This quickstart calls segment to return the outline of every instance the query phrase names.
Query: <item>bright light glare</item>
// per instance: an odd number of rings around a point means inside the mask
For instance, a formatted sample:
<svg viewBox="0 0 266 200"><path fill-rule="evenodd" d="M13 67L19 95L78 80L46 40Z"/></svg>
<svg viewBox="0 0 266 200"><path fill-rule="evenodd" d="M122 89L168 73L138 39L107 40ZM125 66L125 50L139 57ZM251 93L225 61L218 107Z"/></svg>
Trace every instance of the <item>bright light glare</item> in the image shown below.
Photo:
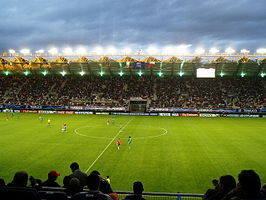
<svg viewBox="0 0 266 200"><path fill-rule="evenodd" d="M27 76L29 73L29 71L25 70L27 71L24 71L25 76Z"/></svg>
<svg viewBox="0 0 266 200"><path fill-rule="evenodd" d="M117 51L115 47L114 47L111 46L107 48L107 53L112 55L116 54Z"/></svg>
<svg viewBox="0 0 266 200"><path fill-rule="evenodd" d="M182 77L184 74L184 72L179 72L178 74Z"/></svg>
<svg viewBox="0 0 266 200"><path fill-rule="evenodd" d="M120 76L123 76L124 73L121 71L119 73Z"/></svg>
<svg viewBox="0 0 266 200"><path fill-rule="evenodd" d="M77 49L76 52L78 55L85 55L86 53L86 49L82 47L81 47Z"/></svg>
<svg viewBox="0 0 266 200"><path fill-rule="evenodd" d="M148 47L147 52L149 55L153 55L157 53L158 51L159 50L155 47L153 46L149 46L151 47Z"/></svg>
<svg viewBox="0 0 266 200"><path fill-rule="evenodd" d="M140 70L138 73L139 76L142 76L143 74L142 70L141 72Z"/></svg>
<svg viewBox="0 0 266 200"><path fill-rule="evenodd" d="M129 54L133 51L128 47L126 47L123 49L123 53L128 54Z"/></svg>
<svg viewBox="0 0 266 200"><path fill-rule="evenodd" d="M103 76L104 74L104 72L102 70L100 73L100 76Z"/></svg>
<svg viewBox="0 0 266 200"><path fill-rule="evenodd" d="M211 54L216 54L220 51L216 48L214 47L210 49L209 52Z"/></svg>
<svg viewBox="0 0 266 200"><path fill-rule="evenodd" d="M230 54L236 53L234 52L236 51L232 48L230 47L226 49L225 48L225 53Z"/></svg>
<svg viewBox="0 0 266 200"><path fill-rule="evenodd" d="M9 71L5 71L4 73L6 76L9 75Z"/></svg>
<svg viewBox="0 0 266 200"><path fill-rule="evenodd" d="M15 50L14 49L10 49L9 52L11 54L15 54Z"/></svg>
<svg viewBox="0 0 266 200"><path fill-rule="evenodd" d="M246 54L250 53L250 51L246 49L241 49L240 52L244 54Z"/></svg>
<svg viewBox="0 0 266 200"><path fill-rule="evenodd" d="M82 72L79 72L81 76L84 76L85 72L84 71L80 71Z"/></svg>
<svg viewBox="0 0 266 200"><path fill-rule="evenodd" d="M103 50L104 49L100 46L98 46L94 48L94 52L98 55L102 54Z"/></svg>
<svg viewBox="0 0 266 200"><path fill-rule="evenodd" d="M158 74L160 77L164 74L160 71Z"/></svg>
<svg viewBox="0 0 266 200"><path fill-rule="evenodd" d="M48 50L48 54L49 53L53 55L58 54L58 50L55 48L51 48L53 49Z"/></svg>
<svg viewBox="0 0 266 200"><path fill-rule="evenodd" d="M240 75L242 76L240 77L244 77L246 75L243 71Z"/></svg>
<svg viewBox="0 0 266 200"><path fill-rule="evenodd" d="M63 71L61 72L60 72L62 76L65 76L67 74L65 73L67 72Z"/></svg>
<svg viewBox="0 0 266 200"><path fill-rule="evenodd" d="M28 49L22 49L21 48L20 53L25 54L30 54L30 50Z"/></svg>
<svg viewBox="0 0 266 200"><path fill-rule="evenodd" d="M200 47L201 48L197 48L195 51L196 54L204 54L205 53L205 49L204 49Z"/></svg>
<svg viewBox="0 0 266 200"><path fill-rule="evenodd" d="M177 54L184 55L184 54L188 54L188 49L186 49L192 45L180 45L178 46L177 46L176 50Z"/></svg>
<svg viewBox="0 0 266 200"><path fill-rule="evenodd" d="M258 48L256 52L260 54L265 54L266 53L266 49L264 48L260 48L259 50Z"/></svg>
<svg viewBox="0 0 266 200"><path fill-rule="evenodd" d="M266 73L261 73L260 75L262 78L265 77Z"/></svg>
<svg viewBox="0 0 266 200"><path fill-rule="evenodd" d="M40 72L45 76L46 76L48 72L46 71L42 71L44 72Z"/></svg>
<svg viewBox="0 0 266 200"><path fill-rule="evenodd" d="M45 50L41 49L34 52L37 54L43 54L45 52L43 51Z"/></svg>
<svg viewBox="0 0 266 200"><path fill-rule="evenodd" d="M68 55L72 54L73 50L72 49L68 47L69 48L64 49L63 52L64 54Z"/></svg>

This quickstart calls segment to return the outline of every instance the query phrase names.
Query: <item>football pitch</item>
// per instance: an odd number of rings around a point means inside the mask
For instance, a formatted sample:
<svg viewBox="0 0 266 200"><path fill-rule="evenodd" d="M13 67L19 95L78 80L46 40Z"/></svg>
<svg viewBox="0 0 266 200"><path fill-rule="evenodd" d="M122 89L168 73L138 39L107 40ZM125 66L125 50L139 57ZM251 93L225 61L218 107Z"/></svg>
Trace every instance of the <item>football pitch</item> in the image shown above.
<svg viewBox="0 0 266 200"><path fill-rule="evenodd" d="M23 114L17 113L7 121L4 114L0 112L0 178L4 178L7 183L11 181L16 171L25 170L31 175L44 181L47 177L47 173L51 170L56 170L62 175L58 178L58 182L61 186L63 177L71 173L69 166L74 161L78 162L82 171L89 173L94 170L98 170L103 177L110 176L113 190L126 191L132 191L132 182L137 181L142 181L146 192L171 192L194 193L204 193L208 188L212 188L211 182L214 178L218 179L221 175L230 174L237 178L238 173L243 169L253 169L260 175L262 182L266 183L266 118L204 118L182 117L150 117L98 115L67 115L43 114L43 121L39 120L39 114ZM130 148L127 143L127 139L130 135L134 139ZM117 149L116 141L119 137L122 142L120 150ZM62 132L62 123L68 124L67 132ZM113 118L114 122L107 125L107 120ZM51 119L51 127L47 126L47 119Z"/></svg>

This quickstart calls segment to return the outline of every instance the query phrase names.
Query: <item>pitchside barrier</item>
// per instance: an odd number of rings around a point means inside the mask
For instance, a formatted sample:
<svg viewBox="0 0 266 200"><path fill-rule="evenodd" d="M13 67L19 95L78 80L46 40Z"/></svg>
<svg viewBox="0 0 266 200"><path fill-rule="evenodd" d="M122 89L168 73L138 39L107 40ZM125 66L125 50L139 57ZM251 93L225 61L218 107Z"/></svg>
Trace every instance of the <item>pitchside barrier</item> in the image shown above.
<svg viewBox="0 0 266 200"><path fill-rule="evenodd" d="M144 192L142 196L147 200L201 200L203 196L203 194L197 194L179 193L166 193ZM134 194L132 193L134 192L124 191L113 191L116 192L118 195L120 200L124 200L126 196ZM50 187L43 187L42 190L47 191L52 191L50 192L57 191L64 191L65 189L66 188ZM86 189L82 190L85 191L89 191Z"/></svg>

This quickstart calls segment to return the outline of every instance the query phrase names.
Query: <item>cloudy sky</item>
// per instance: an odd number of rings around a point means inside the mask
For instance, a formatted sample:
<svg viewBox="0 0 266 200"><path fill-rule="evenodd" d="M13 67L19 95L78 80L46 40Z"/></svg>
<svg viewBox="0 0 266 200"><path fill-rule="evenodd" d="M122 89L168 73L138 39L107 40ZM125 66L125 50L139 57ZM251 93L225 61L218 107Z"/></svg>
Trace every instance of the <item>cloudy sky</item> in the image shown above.
<svg viewBox="0 0 266 200"><path fill-rule="evenodd" d="M20 50L22 48L29 48L33 52L39 49L43 49L47 50L52 47L56 47L61 51L68 46L74 49L84 46L89 52L99 45L105 49L112 46L118 49L129 47L134 51L141 49L144 51L150 47L155 47L161 49L167 46L177 46L183 44L188 45L190 51L194 51L197 47L202 47L206 49L213 47L223 50L228 47L234 48L238 51L244 48L254 51L259 48L266 48L266 23L265 0L44 0L1 0L0 13L0 52L7 51L10 49Z"/></svg>

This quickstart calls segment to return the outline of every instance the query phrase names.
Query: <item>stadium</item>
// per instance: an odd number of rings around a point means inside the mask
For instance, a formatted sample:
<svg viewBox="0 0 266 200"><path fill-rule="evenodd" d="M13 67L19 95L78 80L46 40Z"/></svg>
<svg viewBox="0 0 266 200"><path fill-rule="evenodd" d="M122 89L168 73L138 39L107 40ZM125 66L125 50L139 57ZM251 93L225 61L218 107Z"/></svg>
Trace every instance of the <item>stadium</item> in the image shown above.
<svg viewBox="0 0 266 200"><path fill-rule="evenodd" d="M77 162L84 173L89 174L94 170L99 171L102 178L109 176L113 190L118 192L121 200L132 191L132 182L141 181L145 189L143 195L144 199L200 199L207 190L212 187L211 181L225 175L237 177L241 170L251 169L259 173L262 184L266 179L266 147L266 55L227 54L175 55L76 55L22 54L4 53L0 60L0 122L1 164L0 177L7 183L12 182L13 174L22 169L35 178L46 181L48 171L55 170L61 174L56 181L63 187L63 178L71 173L69 166L72 162ZM66 196L64 188L43 187L40 192L42 199L53 199L52 195L61 195L56 198L71 199L71 195ZM117 146L118 138L122 143ZM128 142L129 135L133 140Z"/></svg>

